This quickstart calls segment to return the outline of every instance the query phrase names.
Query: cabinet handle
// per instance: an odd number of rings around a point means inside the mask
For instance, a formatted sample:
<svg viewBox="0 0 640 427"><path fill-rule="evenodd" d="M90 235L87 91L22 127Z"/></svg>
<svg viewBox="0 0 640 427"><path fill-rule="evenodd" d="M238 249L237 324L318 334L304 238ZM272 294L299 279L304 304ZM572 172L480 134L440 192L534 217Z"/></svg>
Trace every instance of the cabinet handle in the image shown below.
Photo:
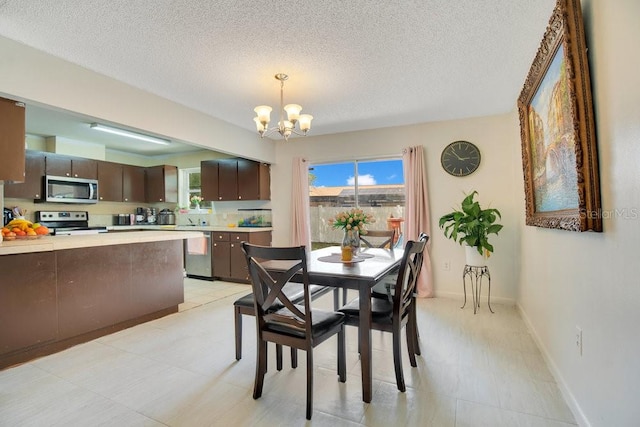
<svg viewBox="0 0 640 427"><path fill-rule="evenodd" d="M242 196L238 196L238 199L241 200L242 198Z"/></svg>
<svg viewBox="0 0 640 427"><path fill-rule="evenodd" d="M128 198L125 198L124 201L127 202L128 200Z"/></svg>
<svg viewBox="0 0 640 427"><path fill-rule="evenodd" d="M38 195L37 193L34 198L35 198L39 199L40 197L39 193Z"/></svg>
<svg viewBox="0 0 640 427"><path fill-rule="evenodd" d="M162 202L163 200L164 199L160 198L159 201Z"/></svg>
<svg viewBox="0 0 640 427"><path fill-rule="evenodd" d="M74 174L74 178L75 176L77 179L78 175L79 174Z"/></svg>
<svg viewBox="0 0 640 427"><path fill-rule="evenodd" d="M102 196L98 199L103 200L103 197Z"/></svg>
<svg viewBox="0 0 640 427"><path fill-rule="evenodd" d="M229 246L234 247L235 247L235 245L233 243Z"/></svg>
<svg viewBox="0 0 640 427"><path fill-rule="evenodd" d="M222 200L222 198L223 197L219 196L219 200Z"/></svg>
<svg viewBox="0 0 640 427"><path fill-rule="evenodd" d="M68 177L70 176L70 173L68 173L64 174Z"/></svg>

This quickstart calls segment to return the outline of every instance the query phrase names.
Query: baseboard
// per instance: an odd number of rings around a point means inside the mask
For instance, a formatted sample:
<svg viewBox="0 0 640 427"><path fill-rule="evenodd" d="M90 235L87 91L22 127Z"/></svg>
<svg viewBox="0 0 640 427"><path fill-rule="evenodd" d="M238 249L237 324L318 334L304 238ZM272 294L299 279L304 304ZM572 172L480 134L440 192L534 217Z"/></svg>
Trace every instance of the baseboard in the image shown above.
<svg viewBox="0 0 640 427"><path fill-rule="evenodd" d="M563 396L574 416L579 426L590 427L591 425L581 408L550 355L546 347L540 339L532 323L520 304L516 304L516 307L524 321L536 344L540 350L547 365L556 381Z"/></svg>
<svg viewBox="0 0 640 427"><path fill-rule="evenodd" d="M461 303L464 301L464 294L460 292L443 292L435 291L435 297L454 299L459 299ZM516 305L516 301L514 299L501 297L495 297L492 295L490 300L492 304L493 303L505 305ZM481 304L484 300L485 305L488 297L484 293L481 299ZM471 300L471 294L467 294L467 302L469 303Z"/></svg>

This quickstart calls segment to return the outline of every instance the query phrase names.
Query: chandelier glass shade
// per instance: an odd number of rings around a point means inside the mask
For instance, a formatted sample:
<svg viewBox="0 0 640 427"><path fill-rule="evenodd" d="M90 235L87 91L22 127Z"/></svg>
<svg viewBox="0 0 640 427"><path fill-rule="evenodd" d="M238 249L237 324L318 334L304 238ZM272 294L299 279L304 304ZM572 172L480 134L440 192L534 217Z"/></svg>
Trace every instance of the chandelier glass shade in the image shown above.
<svg viewBox="0 0 640 427"><path fill-rule="evenodd" d="M282 73L278 73L273 77L280 81L280 108L278 125L269 129L270 117L272 107L265 105L257 106L254 110L257 115L254 119L258 133L263 137L272 133L277 132L286 140L293 134L301 136L305 136L310 129L313 116L306 114L300 114L302 107L297 104L290 104L284 105L284 82L288 79L288 75ZM295 128L297 123L298 129Z"/></svg>

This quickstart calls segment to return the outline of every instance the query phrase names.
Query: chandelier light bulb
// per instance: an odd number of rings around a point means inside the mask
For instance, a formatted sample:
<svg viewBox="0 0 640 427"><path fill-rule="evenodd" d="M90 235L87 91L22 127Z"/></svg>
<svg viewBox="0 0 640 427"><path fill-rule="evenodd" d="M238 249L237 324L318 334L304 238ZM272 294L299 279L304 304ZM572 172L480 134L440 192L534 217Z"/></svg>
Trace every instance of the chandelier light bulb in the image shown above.
<svg viewBox="0 0 640 427"><path fill-rule="evenodd" d="M279 126L269 129L270 115L272 108L266 105L257 106L254 110L257 115L254 119L257 131L261 137L271 132L278 132L286 141L293 134L305 136L310 129L313 116L306 114L300 114L302 106L295 104L290 104L284 105L284 82L288 79L288 75L283 73L279 73L274 76L280 83L280 111L278 125ZM296 131L295 125L299 123L300 132ZM287 115L285 121L284 113Z"/></svg>

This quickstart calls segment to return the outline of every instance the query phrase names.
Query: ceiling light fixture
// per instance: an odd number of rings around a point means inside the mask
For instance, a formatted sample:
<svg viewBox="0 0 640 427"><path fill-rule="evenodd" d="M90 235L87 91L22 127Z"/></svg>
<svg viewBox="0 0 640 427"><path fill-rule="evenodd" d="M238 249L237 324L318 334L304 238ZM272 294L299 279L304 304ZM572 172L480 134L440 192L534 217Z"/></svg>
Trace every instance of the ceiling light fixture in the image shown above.
<svg viewBox="0 0 640 427"><path fill-rule="evenodd" d="M254 110L258 116L254 118L259 135L263 137L276 130L286 141L292 133L301 136L305 136L310 129L313 116L306 114L300 114L302 107L297 104L290 104L284 105L283 95L284 87L284 82L288 79L288 75L282 73L278 73L273 77L280 81L280 118L277 126L270 129L268 127L270 120L271 107L265 105L257 106ZM295 124L298 123L300 132L296 131ZM284 120L284 114L285 110L287 114L287 120Z"/></svg>
<svg viewBox="0 0 640 427"><path fill-rule="evenodd" d="M169 145L170 141L168 140L139 133L96 123L90 124L90 128L101 131L113 134L127 137L140 140L157 144L165 145Z"/></svg>

